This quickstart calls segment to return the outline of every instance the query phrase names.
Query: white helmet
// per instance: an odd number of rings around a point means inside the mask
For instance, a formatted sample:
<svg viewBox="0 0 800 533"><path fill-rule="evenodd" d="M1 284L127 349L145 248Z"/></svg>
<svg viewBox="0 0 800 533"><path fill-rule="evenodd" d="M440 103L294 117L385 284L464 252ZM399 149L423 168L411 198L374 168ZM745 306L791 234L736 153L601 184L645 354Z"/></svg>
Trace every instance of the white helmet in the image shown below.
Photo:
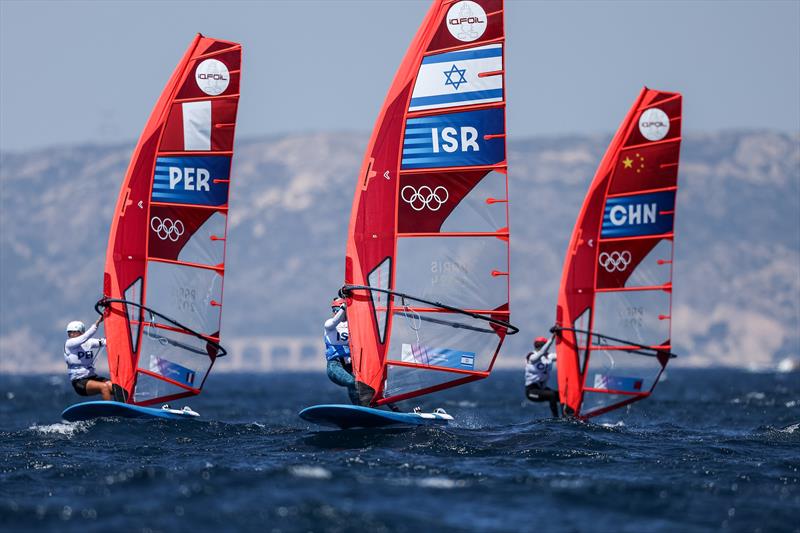
<svg viewBox="0 0 800 533"><path fill-rule="evenodd" d="M84 323L80 321L72 321L66 325L66 329L67 335L71 332L77 332L84 333L86 329Z"/></svg>

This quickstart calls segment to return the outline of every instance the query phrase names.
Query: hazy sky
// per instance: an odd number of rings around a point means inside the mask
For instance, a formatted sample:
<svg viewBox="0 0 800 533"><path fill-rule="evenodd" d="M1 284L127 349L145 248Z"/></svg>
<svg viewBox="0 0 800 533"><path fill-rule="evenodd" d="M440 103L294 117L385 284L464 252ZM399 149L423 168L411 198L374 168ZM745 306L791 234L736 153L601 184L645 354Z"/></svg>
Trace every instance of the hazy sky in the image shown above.
<svg viewBox="0 0 800 533"><path fill-rule="evenodd" d="M13 150L80 142L114 142L136 140L170 73L196 32L243 43L244 61L238 137L315 130L370 130L396 69L430 2L426 0L348 0L244 2L100 2L48 2L0 0L0 148ZM800 131L800 1L721 2L545 1L507 0L507 67L509 135L517 136L613 131L642 86L684 92L684 126L690 131L732 128L767 128Z"/></svg>

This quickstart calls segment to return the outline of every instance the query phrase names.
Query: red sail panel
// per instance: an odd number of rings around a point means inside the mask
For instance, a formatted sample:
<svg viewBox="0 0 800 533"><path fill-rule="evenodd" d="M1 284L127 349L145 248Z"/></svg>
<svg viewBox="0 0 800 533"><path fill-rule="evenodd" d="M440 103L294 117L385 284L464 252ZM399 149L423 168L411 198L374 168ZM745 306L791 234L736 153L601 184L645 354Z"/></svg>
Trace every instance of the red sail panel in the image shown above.
<svg viewBox="0 0 800 533"><path fill-rule="evenodd" d="M129 304L113 303L105 322L111 378L122 401L145 405L198 394L217 356L221 313L230 178L241 66L241 45L197 35L177 66L153 110L136 147L120 191L111 226L104 277L104 296L125 301Z"/></svg>
<svg viewBox="0 0 800 533"><path fill-rule="evenodd" d="M672 270L675 208L682 118L682 98L680 94L657 91L644 88L611 143L591 184L575 226L565 260L556 319L557 325L564 328L557 344L560 397L566 411L584 418L595 416L645 398L652 392L669 359L671 347Z"/></svg>
<svg viewBox="0 0 800 533"><path fill-rule="evenodd" d="M509 319L508 188L505 146L504 39L503 0L436 0L429 11L400 66L373 131L357 183L347 242L345 284L366 286L412 296L481 314L506 323ZM353 290L347 304L354 372L364 403L380 404L417 396L488 376L507 331L504 327L438 307L379 291Z"/></svg>

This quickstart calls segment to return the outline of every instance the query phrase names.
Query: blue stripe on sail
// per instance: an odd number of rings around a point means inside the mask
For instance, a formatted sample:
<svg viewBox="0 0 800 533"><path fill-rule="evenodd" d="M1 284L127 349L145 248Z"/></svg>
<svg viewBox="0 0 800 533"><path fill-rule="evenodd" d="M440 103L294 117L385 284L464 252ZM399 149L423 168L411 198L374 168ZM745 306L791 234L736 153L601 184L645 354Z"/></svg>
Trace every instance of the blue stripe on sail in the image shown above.
<svg viewBox="0 0 800 533"><path fill-rule="evenodd" d="M184 194L169 193L153 191L152 196L153 200L161 199L182 200L182 201L177 203L185 203L190 204L193 202L186 201L186 198ZM203 204L195 204L198 205L210 205L203 202Z"/></svg>
<svg viewBox="0 0 800 533"><path fill-rule="evenodd" d="M426 136L414 137L409 138L407 135L404 140L404 146L424 144L430 144L432 143L430 134Z"/></svg>
<svg viewBox="0 0 800 533"><path fill-rule="evenodd" d="M491 89L491 90L467 92L412 98L410 102L410 108L421 106L434 105L438 104L460 102L474 100L485 100L493 98L502 98L503 94L503 89Z"/></svg>
<svg viewBox="0 0 800 533"><path fill-rule="evenodd" d="M405 155L417 154L422 153L429 154L432 150L432 144L430 144L426 147L422 148L404 148L403 153Z"/></svg>
<svg viewBox="0 0 800 533"><path fill-rule="evenodd" d="M502 46L492 47L493 48L464 50L428 56L422 59L422 63L423 65L427 64L449 62L492 57L498 57L502 56Z"/></svg>
<svg viewBox="0 0 800 533"><path fill-rule="evenodd" d="M412 165L416 164L420 164L438 162L446 161L448 158L440 157L413 157L409 158L402 158L402 165L410 164Z"/></svg>
<svg viewBox="0 0 800 533"><path fill-rule="evenodd" d="M405 138L421 138L425 137L430 138L430 128L425 128L407 128L405 134Z"/></svg>
<svg viewBox="0 0 800 533"><path fill-rule="evenodd" d="M412 118L407 120L407 129L415 129L412 127L416 125L429 124L433 123L437 124L441 122L441 118L437 116L427 117Z"/></svg>

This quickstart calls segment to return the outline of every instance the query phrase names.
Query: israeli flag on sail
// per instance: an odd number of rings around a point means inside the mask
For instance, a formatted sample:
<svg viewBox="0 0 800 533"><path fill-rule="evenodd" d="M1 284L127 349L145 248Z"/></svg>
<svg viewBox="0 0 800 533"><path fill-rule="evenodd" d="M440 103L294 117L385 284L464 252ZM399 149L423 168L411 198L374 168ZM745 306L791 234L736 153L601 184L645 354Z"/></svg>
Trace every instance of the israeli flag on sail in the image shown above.
<svg viewBox="0 0 800 533"><path fill-rule="evenodd" d="M498 43L445 53L431 55L423 58L409 106L409 112L495 102L503 101L503 76L499 74L480 77L481 73L497 72L503 70L503 45Z"/></svg>

